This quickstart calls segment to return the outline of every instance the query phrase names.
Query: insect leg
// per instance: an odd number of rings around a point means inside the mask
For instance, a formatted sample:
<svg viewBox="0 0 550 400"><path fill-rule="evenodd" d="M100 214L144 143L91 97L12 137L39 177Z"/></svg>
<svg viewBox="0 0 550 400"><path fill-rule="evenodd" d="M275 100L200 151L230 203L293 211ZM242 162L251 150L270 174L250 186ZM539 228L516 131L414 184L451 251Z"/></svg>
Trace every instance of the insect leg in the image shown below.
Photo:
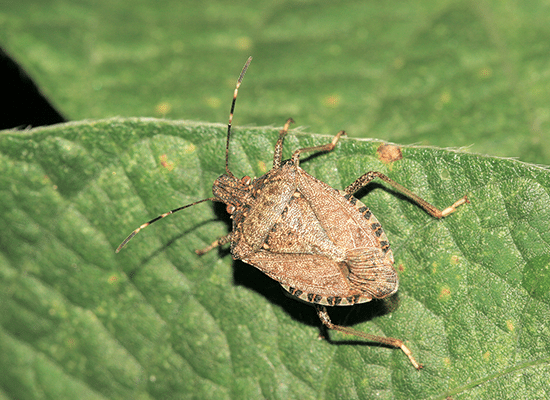
<svg viewBox="0 0 550 400"><path fill-rule="evenodd" d="M357 336L371 342L373 342L401 349L406 354L410 361L416 369L420 370L423 366L417 362L413 356L411 351L401 340L393 338L378 336L354 330L353 329L333 324L327 312L326 307L318 305L316 305L316 310L321 321L327 328L339 331L348 334Z"/></svg>
<svg viewBox="0 0 550 400"><path fill-rule="evenodd" d="M275 147L274 153L273 168L277 169L281 166L282 156L283 145L285 136L287 135L290 124L294 123L294 120L290 117L286 122L282 130L280 131L278 140Z"/></svg>
<svg viewBox="0 0 550 400"><path fill-rule="evenodd" d="M378 178L386 182L403 194L415 202L427 212L435 218L442 218L454 212L458 206L469 202L466 195L450 206L441 211L439 209L401 185L380 172L374 171L370 171L360 177L345 189L346 193L350 194L354 193L377 177Z"/></svg>
<svg viewBox="0 0 550 400"><path fill-rule="evenodd" d="M216 240L211 244L207 247L203 249L199 249L195 250L196 254L201 255L202 255L215 248L223 245L230 242L231 240L231 233L227 235L220 238Z"/></svg>
<svg viewBox="0 0 550 400"><path fill-rule="evenodd" d="M297 166L299 166L299 157L301 153L307 152L311 152L315 151L324 152L332 151L335 147L341 136L345 135L345 131L341 130L343 131L338 132L334 138L333 138L332 142L324 145L310 147L299 149L294 152L292 157L293 163Z"/></svg>

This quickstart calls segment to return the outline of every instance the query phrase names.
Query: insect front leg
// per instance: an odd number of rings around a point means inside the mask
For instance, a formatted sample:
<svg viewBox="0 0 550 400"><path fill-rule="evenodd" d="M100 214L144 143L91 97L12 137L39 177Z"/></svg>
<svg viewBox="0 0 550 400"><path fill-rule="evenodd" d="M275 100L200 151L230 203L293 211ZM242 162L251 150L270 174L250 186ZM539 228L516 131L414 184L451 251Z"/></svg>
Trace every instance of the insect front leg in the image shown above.
<svg viewBox="0 0 550 400"><path fill-rule="evenodd" d="M400 348L407 356L415 368L419 370L423 367L417 362L413 356L411 351L401 340L393 338L374 335L362 332L346 327L333 324L328 314L326 307L318 305L316 305L316 310L321 321L327 328L335 330L362 338L368 341L396 348Z"/></svg>
<svg viewBox="0 0 550 400"><path fill-rule="evenodd" d="M415 202L431 215L436 218L442 218L454 212L458 206L469 202L466 195L448 207L443 210L439 210L439 209L401 185L380 172L374 171L370 171L360 177L345 189L345 192L349 194L353 194L361 188L365 186L377 177L386 182L403 194Z"/></svg>
<svg viewBox="0 0 550 400"><path fill-rule="evenodd" d="M230 242L231 240L231 233L227 235L220 238L216 240L211 244L207 247L203 249L199 249L195 250L196 254L201 255L202 255L215 248L223 245Z"/></svg>
<svg viewBox="0 0 550 400"><path fill-rule="evenodd" d="M301 153L318 151L319 152L325 152L332 151L335 147L341 136L347 134L342 130L336 134L331 143L323 145L304 148L296 150L293 154L292 159L294 165L299 166L299 157Z"/></svg>
<svg viewBox="0 0 550 400"><path fill-rule="evenodd" d="M284 140L285 136L288 134L288 130L291 123L294 123L294 120L290 117L286 122L282 130L280 131L278 140L275 147L274 152L273 168L276 169L280 168L282 159L282 155Z"/></svg>

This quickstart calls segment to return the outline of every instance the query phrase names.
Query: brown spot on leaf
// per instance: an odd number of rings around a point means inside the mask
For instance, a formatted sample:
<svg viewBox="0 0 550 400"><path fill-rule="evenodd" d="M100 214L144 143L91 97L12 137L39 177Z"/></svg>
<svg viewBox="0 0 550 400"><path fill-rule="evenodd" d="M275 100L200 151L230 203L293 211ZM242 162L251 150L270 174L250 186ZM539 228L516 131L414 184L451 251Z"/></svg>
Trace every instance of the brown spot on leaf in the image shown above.
<svg viewBox="0 0 550 400"><path fill-rule="evenodd" d="M160 161L160 164L169 171L172 171L174 167L174 163L170 161L168 161L168 158L166 154L164 154L159 157Z"/></svg>
<svg viewBox="0 0 550 400"><path fill-rule="evenodd" d="M441 289L439 296L439 300L442 301L446 301L450 299L451 295L451 291L449 287L445 286Z"/></svg>
<svg viewBox="0 0 550 400"><path fill-rule="evenodd" d="M378 156L380 160L384 163L390 163L399 160L403 158L402 153L400 147L395 145L386 143L379 146L377 150Z"/></svg>

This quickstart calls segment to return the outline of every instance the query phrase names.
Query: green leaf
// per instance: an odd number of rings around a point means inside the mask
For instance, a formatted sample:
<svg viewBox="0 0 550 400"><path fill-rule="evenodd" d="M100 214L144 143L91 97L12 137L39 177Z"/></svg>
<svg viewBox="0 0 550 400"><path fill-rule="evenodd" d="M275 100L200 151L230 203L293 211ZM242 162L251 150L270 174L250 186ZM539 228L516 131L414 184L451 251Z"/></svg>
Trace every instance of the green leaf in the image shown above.
<svg viewBox="0 0 550 400"><path fill-rule="evenodd" d="M64 398L336 399L505 398L539 399L547 397L550 374L550 248L550 171L514 160L425 147L402 146L403 159L387 164L377 157L378 141L342 138L334 151L303 159L301 166L315 177L341 190L366 171L379 170L439 207L446 207L467 193L471 202L443 220L436 220L383 184L373 184L358 194L380 220L392 245L400 280L399 294L386 301L329 310L334 321L366 332L403 339L425 368L417 372L400 350L358 343L336 332L329 332L333 343L319 339L319 322L312 307L286 297L279 285L252 267L233 260L226 249L214 250L200 257L193 252L228 232L230 221L222 204L203 203L166 218L142 231L117 255L113 251L133 228L170 209L211 196L211 184L224 170L225 126L144 119L114 119L66 124L21 132L5 131L0 134L0 286L0 385L3 398L31 399ZM230 167L235 175L262 176L270 166L278 129L272 128L237 129L231 143ZM285 144L285 158L298 148L327 143L332 137L291 132Z"/></svg>
<svg viewBox="0 0 550 400"><path fill-rule="evenodd" d="M547 58L550 53L550 14L546 1L485 0L481 3L465 0L370 1L354 0L331 2L316 0L285 2L211 0L207 2L167 0L112 1L3 1L0 10L0 44L30 73L44 92L69 119L80 120L89 118L166 116L175 119L226 122L228 104L238 72L248 56L254 56L237 109L238 124L275 125L291 117L314 133L333 134L344 128L352 137L374 137L399 143L458 147L469 146L475 152L511 157L546 165L550 163L550 77Z"/></svg>

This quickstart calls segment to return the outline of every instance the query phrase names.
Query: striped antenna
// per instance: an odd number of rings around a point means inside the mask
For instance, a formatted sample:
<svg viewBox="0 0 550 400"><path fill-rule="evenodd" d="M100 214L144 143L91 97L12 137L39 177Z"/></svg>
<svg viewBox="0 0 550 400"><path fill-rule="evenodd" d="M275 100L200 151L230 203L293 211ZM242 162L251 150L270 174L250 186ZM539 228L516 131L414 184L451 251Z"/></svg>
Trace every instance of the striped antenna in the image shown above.
<svg viewBox="0 0 550 400"><path fill-rule="evenodd" d="M252 60L251 55L246 62L243 68L239 77L235 88L232 102L229 117L227 136L225 164L226 174L235 179L235 177L229 169L228 161L229 157L229 144L231 132L232 123L236 101L238 93L238 90L241 84L245 74Z"/></svg>
<svg viewBox="0 0 550 400"><path fill-rule="evenodd" d="M143 229L155 222L183 209L187 208L206 201L214 201L218 198L213 197L211 198L203 199L187 205L174 209L162 214L143 224L132 232L118 247L114 253L118 253L133 237Z"/></svg>
<svg viewBox="0 0 550 400"><path fill-rule="evenodd" d="M193 203L174 209L162 214L143 224L132 232L118 247L114 253L117 253L136 235L143 229L155 222L168 216L174 213L206 201L221 201L215 197L211 197L197 201ZM236 179L233 174L229 170L228 164L229 152L229 143L234 109L239 88L250 63L253 57L249 57L242 70L237 82L233 97L229 118L227 138L226 149L226 156L225 167L228 175Z"/></svg>

